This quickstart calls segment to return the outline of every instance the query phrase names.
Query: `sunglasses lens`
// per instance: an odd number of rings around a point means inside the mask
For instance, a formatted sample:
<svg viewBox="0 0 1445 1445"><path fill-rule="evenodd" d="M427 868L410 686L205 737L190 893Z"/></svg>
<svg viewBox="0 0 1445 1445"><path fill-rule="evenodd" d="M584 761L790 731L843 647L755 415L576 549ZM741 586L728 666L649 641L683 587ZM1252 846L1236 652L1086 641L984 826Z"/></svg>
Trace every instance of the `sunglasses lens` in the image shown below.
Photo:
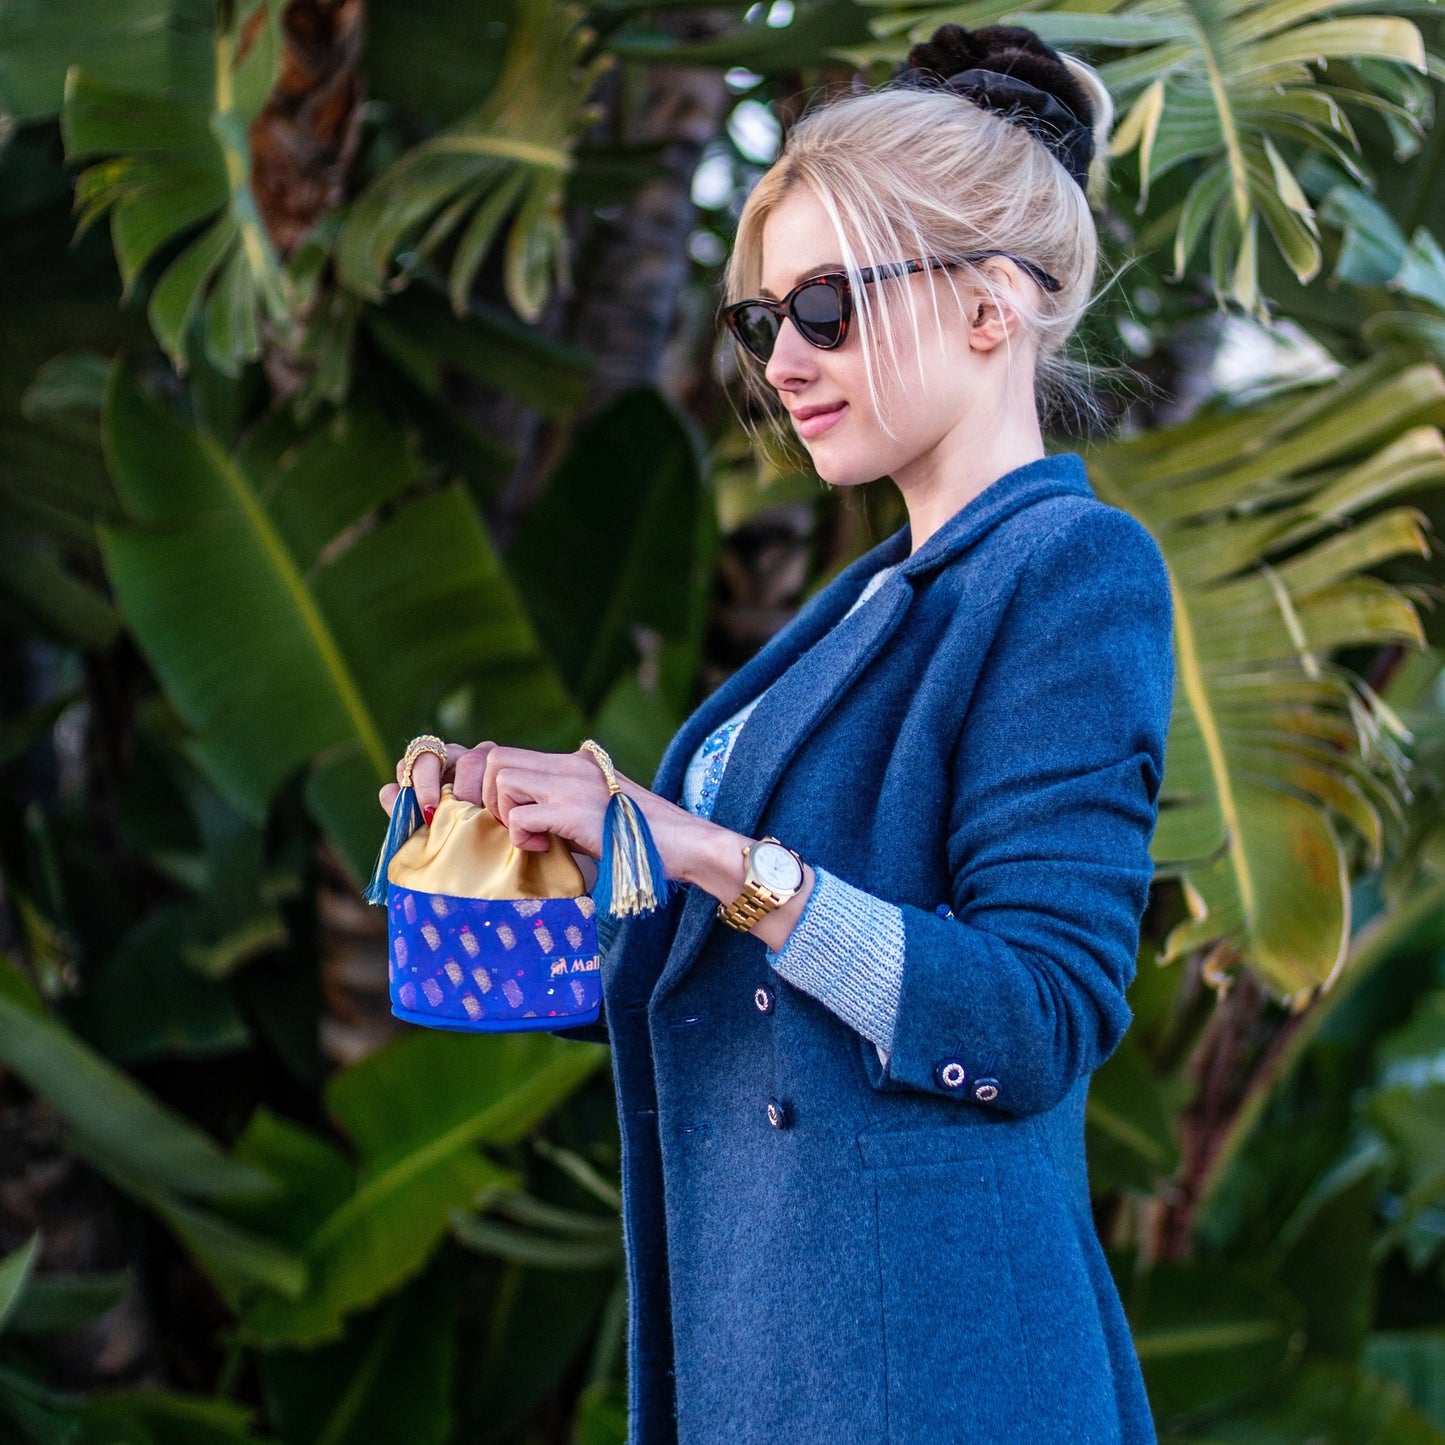
<svg viewBox="0 0 1445 1445"><path fill-rule="evenodd" d="M803 337L817 347L830 348L838 345L842 330L842 300L839 289L830 281L805 286L796 296L794 306L794 318Z"/></svg>
<svg viewBox="0 0 1445 1445"><path fill-rule="evenodd" d="M755 357L764 362L770 359L779 328L779 320L767 307L752 305L743 307L732 314L732 323L738 339Z"/></svg>

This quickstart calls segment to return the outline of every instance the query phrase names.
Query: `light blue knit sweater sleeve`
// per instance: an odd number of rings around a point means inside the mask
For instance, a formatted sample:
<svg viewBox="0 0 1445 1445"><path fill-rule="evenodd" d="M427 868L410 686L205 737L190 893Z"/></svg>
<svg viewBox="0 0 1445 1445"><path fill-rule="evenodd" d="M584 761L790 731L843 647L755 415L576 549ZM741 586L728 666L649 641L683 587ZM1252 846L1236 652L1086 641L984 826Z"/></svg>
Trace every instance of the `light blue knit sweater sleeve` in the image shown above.
<svg viewBox="0 0 1445 1445"><path fill-rule="evenodd" d="M883 1064L888 1061L901 991L904 949L904 928L901 909L854 886L814 864L815 883L801 914L781 950L765 949L766 960L784 979L817 998L853 1028L875 1043Z"/></svg>
<svg viewBox="0 0 1445 1445"><path fill-rule="evenodd" d="M888 1062L901 989L904 946L903 916L898 906L882 901L814 864L815 884L782 950L764 949L767 962L788 982L813 996L874 1044L884 1065ZM737 711L702 742L690 762L683 785L681 804L700 816L709 817L735 740L746 719L761 699L759 695ZM846 616L865 603L892 570L890 566L873 575Z"/></svg>

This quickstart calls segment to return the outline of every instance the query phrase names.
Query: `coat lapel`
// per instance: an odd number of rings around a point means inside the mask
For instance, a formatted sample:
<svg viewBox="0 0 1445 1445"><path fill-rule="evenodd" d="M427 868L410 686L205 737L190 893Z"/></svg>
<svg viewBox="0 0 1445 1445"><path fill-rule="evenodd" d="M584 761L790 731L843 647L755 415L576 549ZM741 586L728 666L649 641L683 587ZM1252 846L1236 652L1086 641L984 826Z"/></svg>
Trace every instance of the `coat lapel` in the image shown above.
<svg viewBox="0 0 1445 1445"><path fill-rule="evenodd" d="M686 769L696 749L712 731L748 701L760 694L783 674L842 618L874 572L908 555L906 526L849 566L804 605L800 612L749 660L713 692L684 723L665 752L650 790L674 802L679 798Z"/></svg>
<svg viewBox="0 0 1445 1445"><path fill-rule="evenodd" d="M809 601L796 617L700 705L675 736L659 765L651 791L676 802L689 759L706 736L748 700L767 691L736 739L711 815L713 822L749 837L792 757L868 663L882 651L908 611L915 583L962 551L1004 518L1034 501L1062 493L1091 494L1081 458L1073 452L1035 460L1004 475L958 511L913 554L907 525L849 566ZM673 991L702 948L716 918L717 900L704 889L688 885L674 939L650 1001L654 1009ZM900 568L855 616L844 617L874 571L897 562Z"/></svg>
<svg viewBox="0 0 1445 1445"><path fill-rule="evenodd" d="M737 737L711 814L712 822L749 836L789 759L863 667L879 652L904 617L913 593L910 584L895 574L858 613L822 636L771 686ZM654 1007L662 1001L693 962L716 918L717 900L703 888L689 887L672 947L651 1000Z"/></svg>

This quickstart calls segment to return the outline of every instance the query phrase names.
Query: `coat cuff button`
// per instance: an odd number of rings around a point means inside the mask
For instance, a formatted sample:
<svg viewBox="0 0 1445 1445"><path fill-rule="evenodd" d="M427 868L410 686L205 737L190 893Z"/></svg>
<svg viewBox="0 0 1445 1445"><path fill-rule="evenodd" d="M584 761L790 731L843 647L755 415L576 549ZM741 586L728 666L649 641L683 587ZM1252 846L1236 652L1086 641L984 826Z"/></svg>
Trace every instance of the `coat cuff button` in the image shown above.
<svg viewBox="0 0 1445 1445"><path fill-rule="evenodd" d="M934 1072L939 1085L951 1091L956 1091L964 1087L967 1081L966 1069L959 1058L946 1058L938 1063Z"/></svg>
<svg viewBox="0 0 1445 1445"><path fill-rule="evenodd" d="M999 1092L998 1080L986 1077L978 1079L975 1083L973 1093L976 1099L985 1102L989 1102L996 1098Z"/></svg>
<svg viewBox="0 0 1445 1445"><path fill-rule="evenodd" d="M935 912L936 916L943 918L954 918L955 914L951 908L947 903L941 903L936 906Z"/></svg>
<svg viewBox="0 0 1445 1445"><path fill-rule="evenodd" d="M790 1121L788 1107L781 1101L775 1097L769 1099L767 1103L767 1114L769 1122L774 1128L781 1129L788 1127Z"/></svg>
<svg viewBox="0 0 1445 1445"><path fill-rule="evenodd" d="M754 1001L758 1010L765 1014L772 1013L774 1005L774 992L765 985L760 985L755 989Z"/></svg>

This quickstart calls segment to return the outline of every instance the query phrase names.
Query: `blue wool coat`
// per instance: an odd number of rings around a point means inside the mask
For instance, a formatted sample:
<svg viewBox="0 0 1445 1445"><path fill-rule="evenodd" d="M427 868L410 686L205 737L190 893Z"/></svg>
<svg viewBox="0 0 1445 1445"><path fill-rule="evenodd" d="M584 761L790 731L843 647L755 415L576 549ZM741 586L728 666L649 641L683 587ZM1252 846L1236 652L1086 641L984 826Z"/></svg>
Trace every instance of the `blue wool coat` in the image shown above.
<svg viewBox="0 0 1445 1445"><path fill-rule="evenodd" d="M685 885L652 915L625 920L604 950L602 1023L560 1033L609 1041L621 1128L631 1444L805 1445L831 1438L857 1445L1141 1445L1156 1440L1132 1338L1090 1215L1083 1114L1090 1075L1122 1038L1147 892L1174 677L1170 580L1158 546L1140 522L1093 496L1081 457L1065 452L1014 468L958 511L913 553L907 525L844 570L688 718L665 752L651 788L676 800L691 753L721 720L777 679L738 737L713 810L713 821L753 837L774 833L809 861L900 907L906 931L902 988L890 1057L768 966L764 942L718 921L712 895ZM867 606L840 622L870 574L901 561Z"/></svg>

